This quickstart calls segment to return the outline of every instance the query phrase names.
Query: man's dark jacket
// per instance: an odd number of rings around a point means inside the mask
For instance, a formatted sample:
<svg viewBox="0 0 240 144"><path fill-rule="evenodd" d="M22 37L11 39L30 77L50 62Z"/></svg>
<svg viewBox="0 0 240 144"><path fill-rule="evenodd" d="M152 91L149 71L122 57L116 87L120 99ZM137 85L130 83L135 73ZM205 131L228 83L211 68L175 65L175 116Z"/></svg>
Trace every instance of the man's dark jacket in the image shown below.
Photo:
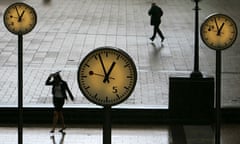
<svg viewBox="0 0 240 144"><path fill-rule="evenodd" d="M161 8L155 5L153 6L152 6L148 13L151 17L151 23L149 24L154 25L159 25L161 22L161 17L163 14L163 12Z"/></svg>

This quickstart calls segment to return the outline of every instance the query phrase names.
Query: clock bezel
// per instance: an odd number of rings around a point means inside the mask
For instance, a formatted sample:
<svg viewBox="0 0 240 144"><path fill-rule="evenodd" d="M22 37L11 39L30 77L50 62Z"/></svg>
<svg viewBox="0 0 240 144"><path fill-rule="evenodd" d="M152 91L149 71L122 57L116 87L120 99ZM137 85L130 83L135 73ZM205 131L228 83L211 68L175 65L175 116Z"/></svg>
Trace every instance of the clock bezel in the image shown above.
<svg viewBox="0 0 240 144"><path fill-rule="evenodd" d="M4 24L8 31L16 35L24 35L30 32L35 28L37 21L37 15L35 9L31 6L25 3L21 2L17 2L15 3L14 3L8 6L5 11L3 17ZM6 16L8 11L14 7L15 5L17 6L21 5L20 6L24 5L24 7L29 7L27 8L31 9L32 13L34 16L34 21L32 26L27 29L29 30L25 31L17 31L10 28L9 27L8 25Z"/></svg>
<svg viewBox="0 0 240 144"><path fill-rule="evenodd" d="M103 46L105 47L100 47L95 49L91 51L84 57L79 66L78 71L78 84L81 91L84 96L91 102L97 105L104 106L112 106L117 105L123 102L128 99L134 90L137 82L137 69L135 64L133 60L130 56L130 55L126 53L126 52L121 49L115 47L107 46ZM132 70L133 70L133 74L134 76L132 86L128 93L123 96L119 101L115 101L113 102L109 101L109 103L102 102L96 99L91 98L91 96L89 94L85 93L85 91L82 85L81 84L81 77L80 72L82 67L86 60L88 60L90 56L91 56L95 53L100 53L101 51L105 51L107 50L114 51L115 54L116 52L124 56L128 61L131 66Z"/></svg>
<svg viewBox="0 0 240 144"><path fill-rule="evenodd" d="M214 50L224 50L231 47L233 45L237 38L238 34L238 29L235 21L229 16L225 14L219 13L214 13L206 17L200 28L200 32L201 38L205 45ZM231 21L232 24L236 31L235 30L235 34L232 41L228 45L224 46L225 45L218 46L214 46L210 45L210 43L206 41L205 37L204 36L204 30L203 30L205 26L206 26L208 21L213 18L215 17L224 17Z"/></svg>

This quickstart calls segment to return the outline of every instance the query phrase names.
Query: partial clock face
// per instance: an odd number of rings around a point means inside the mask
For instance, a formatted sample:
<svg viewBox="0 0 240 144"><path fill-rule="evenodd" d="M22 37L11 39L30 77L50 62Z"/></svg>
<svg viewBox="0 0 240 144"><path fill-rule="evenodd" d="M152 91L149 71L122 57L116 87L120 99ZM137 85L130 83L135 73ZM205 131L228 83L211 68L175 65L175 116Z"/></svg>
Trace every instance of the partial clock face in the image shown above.
<svg viewBox="0 0 240 144"><path fill-rule="evenodd" d="M209 47L215 50L220 50L228 48L235 42L237 36L238 30L237 32L237 27L234 21L229 16L221 14L216 14L209 16L202 25L201 28L201 36L204 43Z"/></svg>
<svg viewBox="0 0 240 144"><path fill-rule="evenodd" d="M37 16L35 10L30 6L24 3L14 3L7 8L4 14L4 23L7 29L11 32L18 35L22 35L27 33L31 31L35 26L37 21Z"/></svg>
<svg viewBox="0 0 240 144"><path fill-rule="evenodd" d="M96 49L89 53L82 61L79 67L78 72L78 82L80 89L86 98L92 102L96 104L104 106L108 105L112 106L120 103L127 99L131 94L136 84L137 78L137 74L136 67L133 61L129 55L125 52L119 49L110 47L103 47Z"/></svg>

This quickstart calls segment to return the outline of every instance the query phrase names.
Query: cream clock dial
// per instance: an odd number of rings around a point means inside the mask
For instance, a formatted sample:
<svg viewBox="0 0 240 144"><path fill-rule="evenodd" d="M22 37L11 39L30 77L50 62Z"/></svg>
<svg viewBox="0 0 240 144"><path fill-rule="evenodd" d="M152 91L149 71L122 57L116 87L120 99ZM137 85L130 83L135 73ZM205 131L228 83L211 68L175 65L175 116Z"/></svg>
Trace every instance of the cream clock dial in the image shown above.
<svg viewBox="0 0 240 144"><path fill-rule="evenodd" d="M131 94L136 84L137 78L137 72L136 67L132 59L127 53L120 49L109 47L102 47L94 50L87 55L82 61L79 67L78 72L78 81L79 87L82 92L87 99L96 104L104 106L110 106L118 104L122 102L128 98Z"/></svg>
<svg viewBox="0 0 240 144"><path fill-rule="evenodd" d="M35 26L37 21L37 16L35 10L30 6L24 3L18 2L20 3L15 3L9 6L6 10L4 14L4 23L7 29L11 32L18 35L22 35L26 34L32 30Z"/></svg>
<svg viewBox="0 0 240 144"><path fill-rule="evenodd" d="M233 19L226 15L222 14L213 14L206 19L201 26L201 37L204 43L209 47L215 50L220 50L228 48L235 42L237 36L237 32L238 33L236 24L233 20Z"/></svg>

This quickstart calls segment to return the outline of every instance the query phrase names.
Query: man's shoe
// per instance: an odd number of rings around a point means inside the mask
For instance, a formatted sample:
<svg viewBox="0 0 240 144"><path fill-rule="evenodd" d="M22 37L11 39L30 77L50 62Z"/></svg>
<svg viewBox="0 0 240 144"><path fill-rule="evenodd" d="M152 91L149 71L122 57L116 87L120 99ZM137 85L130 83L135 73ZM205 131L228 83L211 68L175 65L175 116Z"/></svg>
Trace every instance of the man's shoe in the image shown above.
<svg viewBox="0 0 240 144"><path fill-rule="evenodd" d="M165 38L164 36L161 40L161 42L163 42Z"/></svg>
<svg viewBox="0 0 240 144"><path fill-rule="evenodd" d="M152 38L148 38L152 41L154 41L154 38L150 37Z"/></svg>

